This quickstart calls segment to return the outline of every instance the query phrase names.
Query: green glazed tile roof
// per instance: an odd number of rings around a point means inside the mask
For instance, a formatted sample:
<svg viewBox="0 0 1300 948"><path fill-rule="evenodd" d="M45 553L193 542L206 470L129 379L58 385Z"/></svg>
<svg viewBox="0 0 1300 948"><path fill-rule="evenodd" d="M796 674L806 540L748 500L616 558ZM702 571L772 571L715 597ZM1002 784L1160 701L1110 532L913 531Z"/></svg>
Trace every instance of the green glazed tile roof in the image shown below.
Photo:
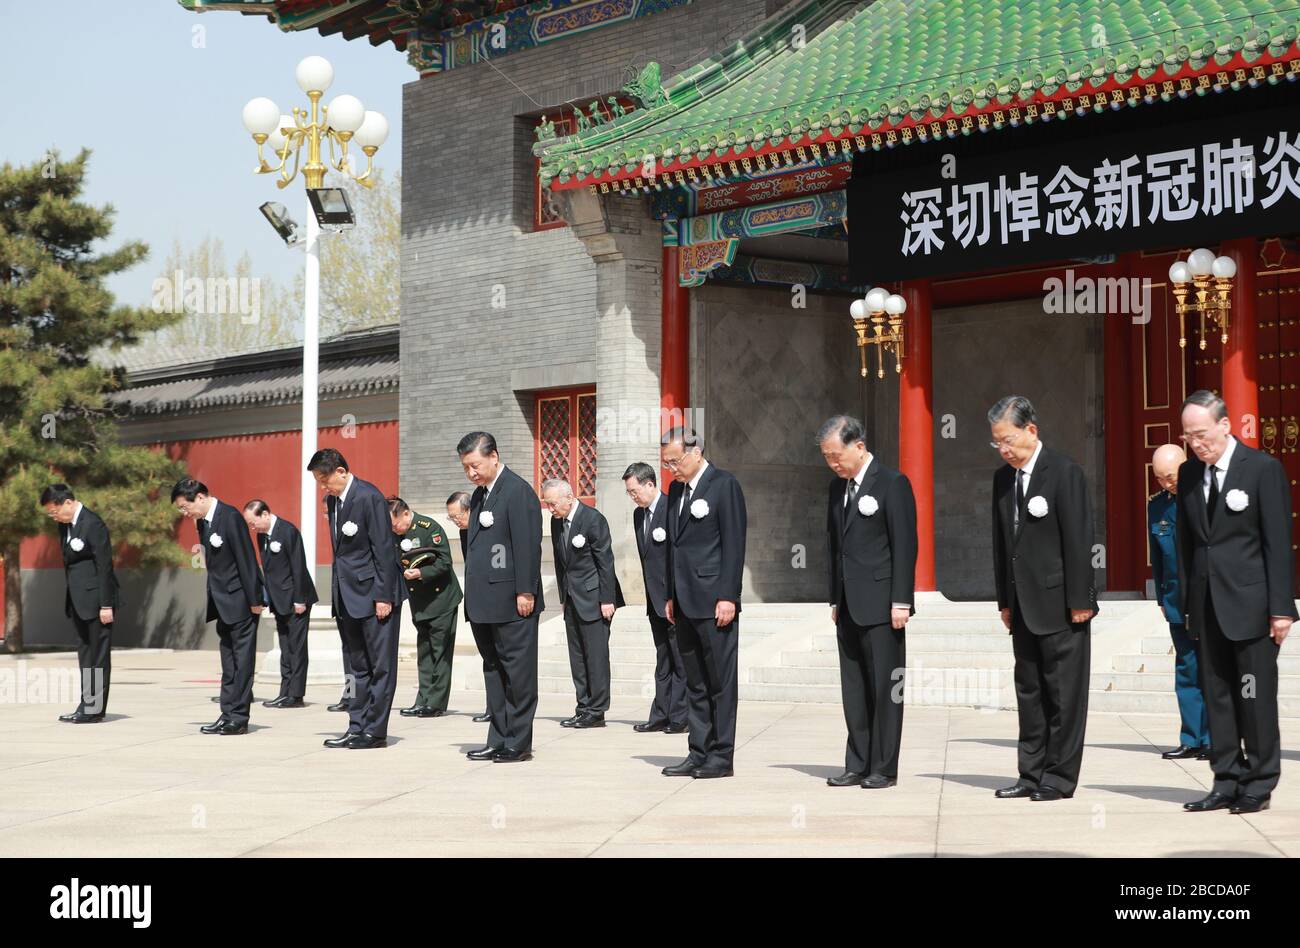
<svg viewBox="0 0 1300 948"><path fill-rule="evenodd" d="M807 0L776 16L734 46L665 83L666 101L578 134L538 144L543 179L562 189L637 175L646 156L654 156L659 174L692 164L733 161L767 150L865 134L1111 88L1119 81L1156 82L1210 70L1295 58L1300 5L1291 0L884 0L870 3L841 0Z"/></svg>

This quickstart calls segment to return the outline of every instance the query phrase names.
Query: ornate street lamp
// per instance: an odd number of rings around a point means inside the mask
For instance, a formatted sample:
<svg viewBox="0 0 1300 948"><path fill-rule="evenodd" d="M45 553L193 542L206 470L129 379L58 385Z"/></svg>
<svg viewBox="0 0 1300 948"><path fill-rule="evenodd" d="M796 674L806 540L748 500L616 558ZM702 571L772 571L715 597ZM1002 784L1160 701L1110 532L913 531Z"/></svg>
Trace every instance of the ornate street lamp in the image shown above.
<svg viewBox="0 0 1300 948"><path fill-rule="evenodd" d="M884 353L888 351L894 353L896 373L901 373L901 363L904 358L904 337L903 316L907 307L905 299L897 294L890 294L885 288L877 287L870 290L864 298L853 302L850 309L860 354L861 374L864 379L868 374L866 350L868 346L877 346L878 360L877 378L885 378L884 363Z"/></svg>
<svg viewBox="0 0 1300 948"><path fill-rule="evenodd" d="M329 167L368 188L373 186L373 157L388 135L389 125L382 113L366 110L356 97L345 94L336 96L325 106L320 105L322 97L332 84L335 71L327 59L311 55L300 62L294 71L299 88L309 97L309 109L292 108L292 114L283 114L273 100L258 96L243 106L242 122L257 144L258 162L255 174L278 174L277 188L284 189L302 172L309 199L305 241L306 260L304 305L301 494L300 523L309 569L315 576L317 511L315 478L305 469L317 446L318 410L319 289L318 240L324 223L332 228L348 224L328 209L347 205L346 196L329 193L338 189L324 189L324 178ZM354 142L366 156L366 169L358 176L350 166L347 148ZM328 148L329 166L322 160L322 145ZM268 147L277 161L268 163L264 151ZM307 163L301 164L305 147Z"/></svg>
<svg viewBox="0 0 1300 948"><path fill-rule="evenodd" d="M1226 256L1215 257L1209 249L1200 248L1191 252L1186 262L1178 261L1169 268L1169 276L1175 298L1180 327L1180 348L1186 348L1185 319L1186 313L1196 313L1200 316L1199 349L1206 349L1206 320L1207 314L1220 331L1222 344L1227 342L1230 317L1232 282L1237 272L1236 261ZM1189 282L1196 298L1194 302L1188 302Z"/></svg>

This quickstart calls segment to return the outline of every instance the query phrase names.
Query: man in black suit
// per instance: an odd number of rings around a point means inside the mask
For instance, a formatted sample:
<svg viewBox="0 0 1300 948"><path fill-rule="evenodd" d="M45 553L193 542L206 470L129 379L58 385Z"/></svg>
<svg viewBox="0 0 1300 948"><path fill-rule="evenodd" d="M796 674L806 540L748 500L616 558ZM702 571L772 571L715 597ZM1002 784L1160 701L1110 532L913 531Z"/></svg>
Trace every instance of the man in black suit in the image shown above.
<svg viewBox="0 0 1300 948"><path fill-rule="evenodd" d="M460 532L463 546L464 534L468 529L471 498L470 493L465 491L455 491L447 498L446 507L448 517ZM485 705L485 710L473 716L472 720L476 723L488 723L491 719L490 711ZM486 692L487 665L483 665ZM481 660L484 657L480 649Z"/></svg>
<svg viewBox="0 0 1300 948"><path fill-rule="evenodd" d="M182 514L195 521L207 573L207 621L216 621L220 645L222 680L220 700L221 716L212 724L201 727L201 732L228 736L247 734L255 665L257 624L265 602L265 582L244 520L237 510L211 496L206 485L192 478L182 478L172 489L171 500Z"/></svg>
<svg viewBox="0 0 1300 948"><path fill-rule="evenodd" d="M647 722L634 725L634 730L640 732L686 733L687 729L686 716L686 685L685 670L673 627L667 618L667 501L658 487L654 468L643 462L635 462L625 471L624 480L627 493L635 504L634 525L647 600L646 612L651 626L656 655L655 676L655 695Z"/></svg>
<svg viewBox="0 0 1300 948"><path fill-rule="evenodd" d="M988 413L994 448L1006 462L993 477L993 543L995 580L1002 621L1012 635L1019 724L1018 783L996 791L997 797L1048 801L1071 797L1076 789L1084 746L1090 666L1090 619L1098 612L1092 562L1094 535L1092 510L1084 472L1073 460L1045 446L1039 439L1034 408L1026 397L1012 395L999 400Z"/></svg>
<svg viewBox="0 0 1300 948"><path fill-rule="evenodd" d="M1210 759L1215 778L1210 795L1183 806L1193 812L1230 808L1231 813L1255 813L1269 808L1271 795L1280 778L1281 752L1278 712L1278 652L1297 616L1291 538L1292 511L1288 479L1279 461L1234 439L1225 401L1204 389L1189 396L1182 406L1183 439L1195 456L1180 466L1177 489L1177 534L1183 613L1189 634L1197 638L1202 688L1209 716Z"/></svg>
<svg viewBox="0 0 1300 948"><path fill-rule="evenodd" d="M244 520L258 536L260 557L267 586L269 605L275 617L281 653L281 685L277 698L262 702L263 706L271 708L303 708L308 666L308 634L311 607L318 599L313 579L309 573L301 533L294 524L275 515L263 500L251 500L243 508Z"/></svg>
<svg viewBox="0 0 1300 948"><path fill-rule="evenodd" d="M667 617L674 625L687 676L688 758L663 770L664 775L715 778L732 776L738 699L738 639L747 521L743 491L733 475L710 464L702 454L702 440L692 428L672 427L661 437L661 460L676 478L667 496L668 588Z"/></svg>
<svg viewBox="0 0 1300 948"><path fill-rule="evenodd" d="M571 668L577 699L574 715L561 721L561 726L579 729L603 727L610 700L611 682L609 648L612 619L616 610L625 604L615 572L611 535L606 518L597 510L578 501L569 483L562 479L549 479L542 484L541 502L552 513L551 534L559 595L563 606Z"/></svg>
<svg viewBox="0 0 1300 948"><path fill-rule="evenodd" d="M905 674L905 626L914 611L915 564L918 550L915 499L909 480L901 472L881 464L865 446L865 428L858 419L839 414L825 422L818 433L819 450L836 476L829 484L828 499L829 600L837 633L843 704L848 734L844 773L826 780L831 787L860 786L871 790L896 785L903 719L903 682Z"/></svg>
<svg viewBox="0 0 1300 948"><path fill-rule="evenodd" d="M60 716L59 720L68 723L95 723L103 721L106 713L111 667L111 639L115 608L119 605L118 586L112 563L112 545L108 529L103 520L80 503L67 485L58 483L47 486L41 493L40 504L59 527L61 552L65 568L65 614L72 619L80 640L78 657L81 679L80 703L74 712Z"/></svg>
<svg viewBox="0 0 1300 948"><path fill-rule="evenodd" d="M501 462L495 438L487 432L472 432L460 440L456 450L468 479L474 484L468 526L461 536L465 565L465 607L477 647L483 657L490 721L487 744L466 754L470 759L509 763L532 759L533 722L538 698L537 667L537 628L540 614L545 608L541 577L541 516L539 499L530 485Z"/></svg>
<svg viewBox="0 0 1300 948"><path fill-rule="evenodd" d="M401 608L407 597L392 536L386 497L376 486L353 475L343 454L329 447L316 452L306 466L326 494L327 522L333 547L332 608L341 636L353 683L348 730L338 738L325 740L324 745L331 748L370 749L386 747L388 723L396 690Z"/></svg>

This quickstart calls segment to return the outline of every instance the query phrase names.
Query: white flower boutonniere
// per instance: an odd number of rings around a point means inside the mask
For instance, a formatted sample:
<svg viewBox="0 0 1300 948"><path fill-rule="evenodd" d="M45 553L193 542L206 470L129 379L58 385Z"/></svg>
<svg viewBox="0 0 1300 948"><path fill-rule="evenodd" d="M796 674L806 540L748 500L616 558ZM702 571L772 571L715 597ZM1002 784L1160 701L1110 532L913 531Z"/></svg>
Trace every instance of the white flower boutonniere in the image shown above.
<svg viewBox="0 0 1300 948"><path fill-rule="evenodd" d="M858 499L858 509L861 514L868 517L872 516L878 511L879 507L878 501L872 495L865 495Z"/></svg>
<svg viewBox="0 0 1300 948"><path fill-rule="evenodd" d="M709 506L706 500L700 499L693 501L690 507L690 511L692 516L697 519L702 519L708 515L709 511Z"/></svg>
<svg viewBox="0 0 1300 948"><path fill-rule="evenodd" d="M1028 513L1035 518L1042 518L1046 516L1048 512L1048 504L1045 498L1040 495L1037 495L1029 499L1027 506Z"/></svg>
<svg viewBox="0 0 1300 948"><path fill-rule="evenodd" d="M343 524L341 529L343 534L349 537L355 536L358 531L358 525L352 521L348 521Z"/></svg>
<svg viewBox="0 0 1300 948"><path fill-rule="evenodd" d="M269 549L271 553L278 553L282 550L282 545L280 541L271 541L269 544Z"/></svg>
<svg viewBox="0 0 1300 948"><path fill-rule="evenodd" d="M218 548L223 545L224 541L221 535L216 533L210 535L209 543L214 548Z"/></svg>
<svg viewBox="0 0 1300 948"><path fill-rule="evenodd" d="M400 547L403 552L408 552L415 546L410 538L405 538L400 542Z"/></svg>
<svg viewBox="0 0 1300 948"><path fill-rule="evenodd" d="M491 511L483 511L480 513L479 520L480 526L484 528L490 528L494 523L494 517Z"/></svg>
<svg viewBox="0 0 1300 948"><path fill-rule="evenodd" d="M585 536L581 534L577 534L572 539L572 544L575 549L580 549L586 546L586 541Z"/></svg>
<svg viewBox="0 0 1300 948"><path fill-rule="evenodd" d="M1227 505L1233 512L1241 512L1248 508L1249 504L1249 496L1243 491L1239 489L1234 489L1227 492L1225 499Z"/></svg>
<svg viewBox="0 0 1300 948"><path fill-rule="evenodd" d="M69 545L72 551L79 552L83 550L85 545L83 541L79 538L74 538L69 541Z"/></svg>
<svg viewBox="0 0 1300 948"><path fill-rule="evenodd" d="M661 528L655 528L652 533L652 537L655 542L661 543L666 540L666 532L664 528L660 527Z"/></svg>

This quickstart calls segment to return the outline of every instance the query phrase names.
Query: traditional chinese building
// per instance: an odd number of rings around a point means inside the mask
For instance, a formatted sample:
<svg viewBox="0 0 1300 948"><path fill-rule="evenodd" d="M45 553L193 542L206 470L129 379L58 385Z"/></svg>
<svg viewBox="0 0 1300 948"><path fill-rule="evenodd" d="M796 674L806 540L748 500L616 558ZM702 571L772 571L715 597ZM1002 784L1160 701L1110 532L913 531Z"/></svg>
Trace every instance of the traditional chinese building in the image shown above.
<svg viewBox="0 0 1300 948"><path fill-rule="evenodd" d="M1155 489L1146 467L1152 447L1179 437L1178 404L1195 387L1221 391L1241 439L1276 454L1300 478L1300 246L1299 6L1250 0L1174 2L739 0L544 0L540 3L354 0L182 3L266 15L282 29L315 29L397 46L419 72L404 93L401 491L426 506L463 480L452 448L463 432L482 427L497 433L506 462L535 479L564 474L611 516L626 586L639 588L621 475L631 461L655 459L660 425L683 415L704 433L708 457L741 478L751 515L745 596L754 601L820 601L824 595L823 513L828 475L812 436L825 416L846 410L866 417L873 451L908 474L916 490L922 531L918 586L964 599L991 595L987 406L1012 390L1035 401L1044 439L1083 463L1094 495L1105 587L1113 593L1140 593L1146 581L1145 497ZM1200 245L1233 261L1236 274L1189 290L1181 319L1168 268ZM907 300L901 319L854 324L848 306L877 284ZM891 333L902 346L868 344Z"/></svg>

